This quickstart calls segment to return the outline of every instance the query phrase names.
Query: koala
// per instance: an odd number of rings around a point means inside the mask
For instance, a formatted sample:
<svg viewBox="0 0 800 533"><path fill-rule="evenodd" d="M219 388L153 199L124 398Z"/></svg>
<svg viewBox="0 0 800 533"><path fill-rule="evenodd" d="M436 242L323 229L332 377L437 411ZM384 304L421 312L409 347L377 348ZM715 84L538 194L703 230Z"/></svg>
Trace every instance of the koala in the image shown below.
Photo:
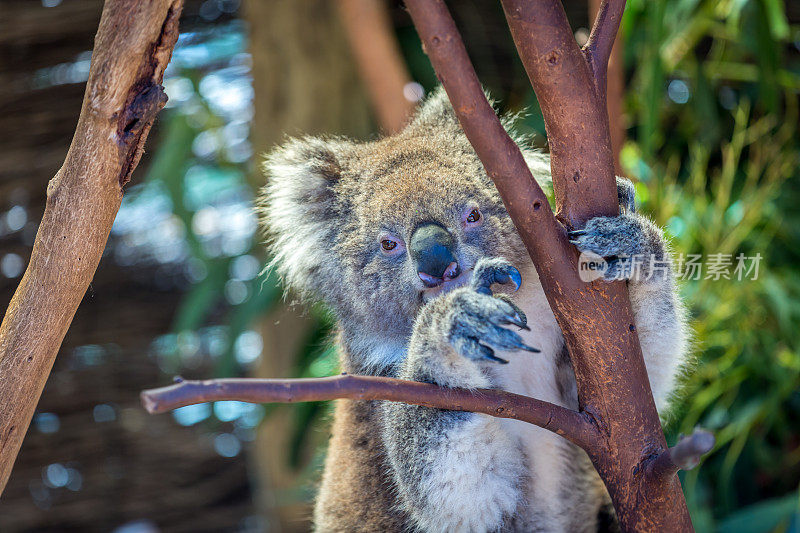
<svg viewBox="0 0 800 533"><path fill-rule="evenodd" d="M548 304L535 269L495 187L464 134L444 91L439 88L424 102L402 132L365 143L336 137L292 139L266 157L264 168L268 180L259 203L274 258L273 264L287 285L305 298L323 301L337 317L341 369L349 373L399 377L448 387L501 389L578 409L575 378L561 331ZM329 449L313 518L317 531L454 531L463 532L518 531L570 532L597 531L609 505L607 492L584 452L561 437L530 424L473 413L435 409L392 402L339 400L336 405ZM687 347L684 309L678 297L667 245L660 229L635 210L633 185L619 178L620 216L595 218L568 236L578 250L607 258L607 267L596 284L625 278L654 398L661 414L665 410ZM523 147L523 152L534 177L548 191L552 191L549 156ZM626 257L653 257L632 268ZM503 126L513 132L513 118L506 117Z"/></svg>

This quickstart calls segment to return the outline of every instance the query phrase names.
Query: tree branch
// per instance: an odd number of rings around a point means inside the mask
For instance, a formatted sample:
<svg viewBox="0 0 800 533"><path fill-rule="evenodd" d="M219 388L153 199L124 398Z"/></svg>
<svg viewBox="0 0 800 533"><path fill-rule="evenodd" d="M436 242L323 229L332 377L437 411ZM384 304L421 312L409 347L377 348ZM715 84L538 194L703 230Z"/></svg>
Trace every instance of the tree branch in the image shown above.
<svg viewBox="0 0 800 533"><path fill-rule="evenodd" d="M96 269L122 198L122 187L129 179L138 162L153 119L167 101L160 84L178 35L178 22L183 0L108 0L105 4L96 37L90 72L78 125L64 164L48 185L46 207L37 235L28 267L12 299L0 328L0 492L4 488L39 398L67 329Z"/></svg>
<svg viewBox="0 0 800 533"><path fill-rule="evenodd" d="M588 41L583 49L594 75L594 84L602 100L606 99L608 65L621 21L626 2L625 0L602 0Z"/></svg>
<svg viewBox="0 0 800 533"><path fill-rule="evenodd" d="M210 401L233 400L255 403L288 403L340 399L363 400L388 400L433 408L483 413L494 417L514 419L533 424L560 435L584 449L593 450L599 445L599 433L588 417L569 409L540 400L499 390L480 389L474 390L448 388L430 384L384 377L343 374L335 377L300 379L220 379L200 381L187 381L177 378L175 385L143 391L141 397L144 406L150 414L162 413L183 406Z"/></svg>
<svg viewBox="0 0 800 533"><path fill-rule="evenodd" d="M624 72L623 43L621 35L617 33L608 62L605 88L612 146L615 163L615 170L618 175L623 174L620 160L620 152L625 141L626 133L623 110L625 85ZM589 17L596 17L604 0L589 0Z"/></svg>
<svg viewBox="0 0 800 533"><path fill-rule="evenodd" d="M593 73L571 30L560 0L501 0L519 54L540 104L547 130L557 208L560 218L575 227L582 227L588 218L599 215L614 216L619 214L614 179L614 166L605 101L596 89Z"/></svg>

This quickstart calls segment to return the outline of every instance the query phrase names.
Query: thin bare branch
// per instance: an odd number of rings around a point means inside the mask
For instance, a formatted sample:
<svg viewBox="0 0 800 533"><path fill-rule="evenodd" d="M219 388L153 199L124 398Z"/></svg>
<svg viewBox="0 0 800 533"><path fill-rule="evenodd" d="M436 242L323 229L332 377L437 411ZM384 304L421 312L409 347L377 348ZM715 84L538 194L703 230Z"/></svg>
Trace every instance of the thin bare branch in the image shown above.
<svg viewBox="0 0 800 533"><path fill-rule="evenodd" d="M621 21L626 2L625 0L602 0L588 41L583 50L586 54L594 75L594 83L601 97L605 99L607 87L607 75L609 62Z"/></svg>
<svg viewBox="0 0 800 533"><path fill-rule="evenodd" d="M624 56L622 52L624 44L620 32L617 32L608 62L606 81L606 96L610 130L616 173L621 176L623 172L620 161L620 153L626 137L626 132L623 109L625 85L624 72ZM589 17L596 17L600 10L603 0L589 0Z"/></svg>
<svg viewBox="0 0 800 533"><path fill-rule="evenodd" d="M663 484L676 475L679 470L690 470L697 466L703 456L712 450L715 444L715 438L713 434L705 430L697 428L691 435L681 437L676 445L662 452L652 460L647 469L646 479L645 483Z"/></svg>
<svg viewBox="0 0 800 533"><path fill-rule="evenodd" d="M443 387L430 384L384 377L343 374L335 377L294 379L220 379L200 381L190 381L177 378L175 385L143 391L141 397L144 407L152 414L161 413L184 406L209 401L234 400L256 403L289 403L340 399L363 400L387 400L434 408L482 413L495 417L515 419L533 424L563 436L580 447L591 450L598 445L599 434L588 418L577 412L551 403L503 391L483 389L471 390Z"/></svg>

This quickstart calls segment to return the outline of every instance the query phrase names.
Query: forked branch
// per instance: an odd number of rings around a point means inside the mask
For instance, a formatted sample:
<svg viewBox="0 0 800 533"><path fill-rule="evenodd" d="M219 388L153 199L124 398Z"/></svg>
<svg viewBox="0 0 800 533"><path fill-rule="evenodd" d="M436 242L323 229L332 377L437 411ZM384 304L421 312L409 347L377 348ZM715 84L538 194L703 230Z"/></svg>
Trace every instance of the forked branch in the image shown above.
<svg viewBox="0 0 800 533"><path fill-rule="evenodd" d="M384 377L341 374L335 377L303 379L223 379L200 381L187 381L177 378L175 385L143 391L141 395L142 403L151 414L160 413L188 405L210 401L235 400L256 403L289 403L338 399L394 401L440 409L477 412L496 417L514 419L530 423L561 435L582 448L591 450L599 445L599 433L589 419L578 412L540 400L503 391L483 389L471 390L443 387L430 384Z"/></svg>
<svg viewBox="0 0 800 533"><path fill-rule="evenodd" d="M447 8L441 0L407 0L407 5L432 64L447 91L463 129L497 187L535 265L547 300L563 333L574 369L581 409L598 419L604 443L599 454L586 450L611 495L623 531L660 530L691 531L691 521L676 477L669 483L651 486L648 499L639 500L641 474L648 452L656 454L667 448L653 399L626 287L619 283L602 284L581 282L577 272L576 251L564 240L564 233L544 204L537 203L541 193L526 170L519 167L519 151L486 115L486 103L476 95L479 85ZM605 91L598 90L595 72L604 73L624 2L606 3L594 29L592 65L577 44L560 1L556 0L501 0L515 44L539 102L547 131L558 220L568 226L580 229L591 217L619 215Z"/></svg>
<svg viewBox="0 0 800 533"><path fill-rule="evenodd" d="M621 21L625 5L625 0L602 0L588 41L583 49L594 76L595 85L602 99L605 100L606 96L608 64Z"/></svg>

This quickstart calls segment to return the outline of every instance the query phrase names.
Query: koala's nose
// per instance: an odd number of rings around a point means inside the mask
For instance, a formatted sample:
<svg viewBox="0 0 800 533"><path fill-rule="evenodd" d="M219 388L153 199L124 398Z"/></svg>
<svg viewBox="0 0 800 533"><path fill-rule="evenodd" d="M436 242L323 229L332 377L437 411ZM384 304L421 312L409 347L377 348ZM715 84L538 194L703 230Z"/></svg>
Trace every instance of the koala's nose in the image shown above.
<svg viewBox="0 0 800 533"><path fill-rule="evenodd" d="M409 252L411 257L415 262L418 274L426 287L435 287L448 280L456 278L461 272L453 251L455 242L451 234L441 225L434 223L425 223L417 228L412 235L409 244Z"/></svg>

